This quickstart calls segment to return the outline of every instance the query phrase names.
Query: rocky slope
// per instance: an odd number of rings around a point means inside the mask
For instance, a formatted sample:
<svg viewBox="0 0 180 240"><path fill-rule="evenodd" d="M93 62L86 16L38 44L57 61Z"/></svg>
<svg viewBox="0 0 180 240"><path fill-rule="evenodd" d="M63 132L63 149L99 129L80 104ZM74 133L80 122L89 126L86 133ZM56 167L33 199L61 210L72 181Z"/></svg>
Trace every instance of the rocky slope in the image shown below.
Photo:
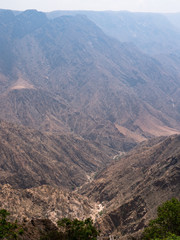
<svg viewBox="0 0 180 240"><path fill-rule="evenodd" d="M112 234L126 240L130 235L136 237L140 234L143 228L147 225L148 221L156 216L157 206L163 202L173 197L180 198L179 192L180 174L180 135L175 135L170 137L164 137L158 138L142 143L130 152L120 156L117 155L112 164L105 168L96 175L94 180L90 178L88 184L86 183L74 192L70 192L61 187L60 188L49 186L42 186L24 189L13 189L13 187L7 184L0 187L0 207L9 210L12 214L12 219L16 218L29 228L35 235L39 236L38 227L47 229L50 223L44 222L36 219L49 219L55 223L59 218L63 217L78 218L82 219L91 216L96 222L96 226L101 229L103 235L108 235ZM29 222L32 217L34 222Z"/></svg>
<svg viewBox="0 0 180 240"><path fill-rule="evenodd" d="M175 75L167 69L157 60L142 53L132 44L122 43L105 35L102 30L84 16L64 16L50 20L42 13L31 10L15 15L9 11L0 12L1 23L0 27L1 35L1 49L3 57L0 64L1 74L0 117L4 119L42 130L73 132L83 137L122 151L130 149L136 143L153 136L168 135L179 132L179 120L180 116L178 96L179 86L179 74ZM8 49L4 55L3 49ZM38 20L38 24L34 23Z"/></svg>
<svg viewBox="0 0 180 240"><path fill-rule="evenodd" d="M0 162L1 206L11 211L15 217L30 219L33 215L37 218L48 217L54 221L61 216L80 217L91 215L99 217L97 222L105 233L117 233L123 236L139 232L155 214L157 205L173 196L179 197L179 180L180 139L178 134L170 137L162 137L142 143L130 152L126 152L140 142L155 137L177 134L180 132L180 107L179 34L165 18L158 15L121 13L117 13L117 18L122 20L121 31L127 33L124 41L133 41L141 50L131 43L123 43L106 35L102 30L85 16L62 16L58 18L48 19L46 14L31 10L14 14L10 11L0 11L0 119L0 149L1 157ZM76 193L68 193L64 188L71 190L76 188ZM153 58L141 51L147 52L152 51ZM157 32L161 36L156 40ZM111 159L115 154L114 163ZM101 172L95 177L94 173ZM160 20L157 26L156 19ZM150 39L147 33L152 34ZM77 191L85 197L78 195Z"/></svg>
<svg viewBox="0 0 180 240"><path fill-rule="evenodd" d="M0 121L0 150L1 154L0 171L0 183L3 184L8 183L17 188L27 188L47 184L53 186L59 186L71 189L81 185L83 182L88 180L88 176L95 172L109 162L111 158L107 153L109 150L99 145L97 146L88 141L86 141L82 138L75 137L71 135L53 135L44 133L34 130Z"/></svg>
<svg viewBox="0 0 180 240"><path fill-rule="evenodd" d="M122 236L139 232L147 224L149 220L155 217L157 208L161 203L172 198L173 197L180 198L180 194L179 190L180 184L180 135L175 135L175 136L156 139L142 144L124 156L118 157L114 163L99 173L95 180L81 189L80 192L86 195L96 201L100 201L104 206L102 214L102 218L99 223L103 230L109 233L117 233Z"/></svg>
<svg viewBox="0 0 180 240"><path fill-rule="evenodd" d="M32 219L49 219L55 223L60 219L64 217L70 218L74 218L83 219L89 217L95 218L96 214L98 214L100 207L98 204L88 199L87 197L79 195L76 193L72 193L62 189L44 185L36 188L24 189L14 189L8 184L0 186L0 209L4 208L8 210L11 214L12 219L16 219L21 222L26 222Z"/></svg>
<svg viewBox="0 0 180 240"><path fill-rule="evenodd" d="M79 195L76 193L69 192L60 188L56 188L49 186L44 185L36 188L26 189L14 189L8 184L0 186L0 209L7 209L10 213L10 220L14 221L17 220L19 224L24 230L23 236L17 239L29 240L38 239L43 235L53 231L57 230L56 224L58 220L65 217L73 219L76 218L81 219L85 219L91 217L95 220L99 214L101 209L101 205L90 200L87 197Z"/></svg>

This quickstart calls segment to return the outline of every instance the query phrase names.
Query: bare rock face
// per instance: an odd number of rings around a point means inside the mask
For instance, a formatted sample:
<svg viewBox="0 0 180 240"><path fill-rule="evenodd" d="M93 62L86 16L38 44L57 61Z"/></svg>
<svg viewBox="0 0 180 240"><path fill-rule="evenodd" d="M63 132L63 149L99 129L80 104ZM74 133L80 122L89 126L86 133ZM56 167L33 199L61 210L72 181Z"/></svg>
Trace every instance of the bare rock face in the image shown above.
<svg viewBox="0 0 180 240"><path fill-rule="evenodd" d="M85 194L94 200L99 201L103 204L104 208L102 212L101 219L98 219L99 224L106 233L116 233L125 236L137 233L143 229L147 224L149 220L155 217L157 208L161 203L172 198L173 197L180 198L180 194L179 190L180 184L180 135L174 135L176 136L156 139L141 144L133 150L116 160L116 162L99 173L95 180L90 184L83 186L79 192Z"/></svg>

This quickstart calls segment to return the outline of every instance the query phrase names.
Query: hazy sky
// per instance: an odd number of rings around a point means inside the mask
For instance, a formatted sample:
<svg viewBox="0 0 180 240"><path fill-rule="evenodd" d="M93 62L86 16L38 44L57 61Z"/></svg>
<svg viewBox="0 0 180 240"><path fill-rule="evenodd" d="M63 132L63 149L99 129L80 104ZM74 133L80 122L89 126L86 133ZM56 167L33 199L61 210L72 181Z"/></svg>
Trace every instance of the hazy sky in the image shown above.
<svg viewBox="0 0 180 240"><path fill-rule="evenodd" d="M12 9L19 10L32 9L36 9L42 11L65 10L117 10L115 11L122 10L136 11L165 12L180 12L180 0L0 0L0 9Z"/></svg>

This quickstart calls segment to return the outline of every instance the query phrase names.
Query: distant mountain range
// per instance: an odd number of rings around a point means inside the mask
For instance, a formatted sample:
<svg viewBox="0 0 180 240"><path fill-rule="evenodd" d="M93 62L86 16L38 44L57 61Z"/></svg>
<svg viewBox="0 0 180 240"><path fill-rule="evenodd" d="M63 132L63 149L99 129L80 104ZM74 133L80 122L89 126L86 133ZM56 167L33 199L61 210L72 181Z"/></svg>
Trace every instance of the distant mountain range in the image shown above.
<svg viewBox="0 0 180 240"><path fill-rule="evenodd" d="M126 150L132 147L136 143L153 136L167 135L179 132L180 107L179 96L179 70L173 72L164 67L164 63L143 53L131 43L122 43L105 35L102 30L85 16L63 16L50 20L43 13L33 10L29 10L16 15L9 11L2 11L0 15L1 23L0 29L1 33L1 62L0 66L1 74L0 117L5 120L11 121L45 131L69 131L91 140L104 144L117 150ZM166 30L167 25L165 20L164 25ZM174 63L174 68L178 67Z"/></svg>
<svg viewBox="0 0 180 240"><path fill-rule="evenodd" d="M57 199L61 198L65 203L68 197L73 206L68 211L68 204L64 211L66 216L76 217L81 204L76 204L76 200L83 204L79 216L80 218L91 215L101 227L103 232L123 235L138 234L151 218L155 216L156 208L161 202L174 196L179 197L179 174L180 95L180 31L178 24L179 14L162 14L119 12L63 11L44 13L33 10L29 10L22 12L15 12L8 10L0 10L0 162L1 206L12 210L16 201L22 205L21 214L29 204L34 209L38 209L38 215L32 209L27 210L27 218L36 217L48 217L55 222L54 213L58 218L64 215ZM6 205L2 204L5 191L15 199ZM53 200L47 197L56 191ZM90 202L86 209L87 196ZM14 212L14 216L19 217L18 213ZM40 197L42 192L44 200Z"/></svg>
<svg viewBox="0 0 180 240"><path fill-rule="evenodd" d="M53 12L47 13L47 16L52 19L62 16L66 15L70 15L74 16L79 15L85 15L98 26L108 35L121 41L122 42L129 42L136 45L140 49L145 52L151 55L155 55L158 53L167 53L178 50L180 46L179 40L180 36L179 25L180 13L167 14L151 13L139 13L124 11L115 12L113 11L104 11L100 12L92 11L55 11Z"/></svg>

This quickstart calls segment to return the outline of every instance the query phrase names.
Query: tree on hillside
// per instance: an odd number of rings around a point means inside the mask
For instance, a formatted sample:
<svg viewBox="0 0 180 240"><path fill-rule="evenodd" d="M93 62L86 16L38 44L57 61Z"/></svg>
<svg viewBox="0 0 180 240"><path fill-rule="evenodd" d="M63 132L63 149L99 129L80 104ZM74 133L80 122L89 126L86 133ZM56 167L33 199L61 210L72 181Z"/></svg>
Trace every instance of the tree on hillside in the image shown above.
<svg viewBox="0 0 180 240"><path fill-rule="evenodd" d="M76 219L72 220L68 218L64 218L60 220L57 222L59 229L58 231L51 232L41 238L41 240L96 240L99 233L95 227L94 227L92 219L90 218L85 219L84 221Z"/></svg>
<svg viewBox="0 0 180 240"><path fill-rule="evenodd" d="M7 217L11 214L7 211L8 210L2 209L0 211L0 239L4 239L9 240L17 239L18 235L23 233L23 230L19 227L21 226L18 226L17 222L11 222L7 221Z"/></svg>
<svg viewBox="0 0 180 240"><path fill-rule="evenodd" d="M151 220L148 226L144 231L143 234L143 238L144 240L155 239L165 239L169 240L174 239L179 239L180 233L180 202L175 198L173 198L169 201L167 201L160 206L158 207L157 214L157 218L153 220Z"/></svg>
<svg viewBox="0 0 180 240"><path fill-rule="evenodd" d="M65 218L58 221L58 226L60 227L60 231L64 233L68 240L88 240L93 239L91 240L96 240L98 235L98 231L96 229L93 225L93 222L91 218L87 218L85 221L76 219L72 220Z"/></svg>

